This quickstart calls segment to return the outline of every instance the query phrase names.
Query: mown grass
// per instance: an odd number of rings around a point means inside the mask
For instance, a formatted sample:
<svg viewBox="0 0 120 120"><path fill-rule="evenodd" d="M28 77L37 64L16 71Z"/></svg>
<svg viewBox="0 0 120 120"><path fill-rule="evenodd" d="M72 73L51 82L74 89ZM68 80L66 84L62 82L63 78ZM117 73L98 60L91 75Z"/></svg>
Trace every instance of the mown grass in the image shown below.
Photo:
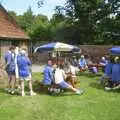
<svg viewBox="0 0 120 120"><path fill-rule="evenodd" d="M103 88L99 83L99 79L100 77L98 74L97 76L93 75L87 75L82 74L82 75L78 77L78 81L80 81L79 86L81 88L85 91L83 95L75 95L75 94L71 92L67 92L63 93L59 96L52 96L45 94L37 92L37 96L27 96L23 97L16 95L10 95L5 92L3 88L0 89L0 120L119 120L120 118L120 90L116 91L106 92ZM39 73L35 73L37 74L33 74L33 79L38 81L42 80L42 75ZM36 82L34 86L35 90L35 87L39 87Z"/></svg>

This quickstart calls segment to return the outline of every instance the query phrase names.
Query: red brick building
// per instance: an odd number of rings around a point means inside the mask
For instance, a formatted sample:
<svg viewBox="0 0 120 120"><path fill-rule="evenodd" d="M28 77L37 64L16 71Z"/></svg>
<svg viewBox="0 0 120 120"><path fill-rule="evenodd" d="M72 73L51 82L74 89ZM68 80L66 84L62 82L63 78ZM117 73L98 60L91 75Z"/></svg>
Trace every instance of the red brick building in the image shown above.
<svg viewBox="0 0 120 120"><path fill-rule="evenodd" d="M8 49L11 45L20 46L27 46L29 38L21 29L14 19L10 16L1 4L0 5L0 60L4 55L4 54Z"/></svg>

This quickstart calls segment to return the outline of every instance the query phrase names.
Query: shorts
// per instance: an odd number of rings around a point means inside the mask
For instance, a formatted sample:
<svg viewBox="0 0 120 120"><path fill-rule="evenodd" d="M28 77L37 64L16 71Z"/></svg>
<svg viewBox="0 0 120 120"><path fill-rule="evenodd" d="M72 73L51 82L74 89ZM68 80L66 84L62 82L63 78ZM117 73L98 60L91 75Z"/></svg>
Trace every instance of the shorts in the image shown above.
<svg viewBox="0 0 120 120"><path fill-rule="evenodd" d="M13 75L15 75L15 71L6 71L8 75L8 76Z"/></svg>
<svg viewBox="0 0 120 120"><path fill-rule="evenodd" d="M20 81L30 81L31 79L31 75L30 75L26 77L19 76L21 77L19 77Z"/></svg>
<svg viewBox="0 0 120 120"><path fill-rule="evenodd" d="M60 82L58 85L63 88L69 88L69 84L67 82L63 81L64 82Z"/></svg>

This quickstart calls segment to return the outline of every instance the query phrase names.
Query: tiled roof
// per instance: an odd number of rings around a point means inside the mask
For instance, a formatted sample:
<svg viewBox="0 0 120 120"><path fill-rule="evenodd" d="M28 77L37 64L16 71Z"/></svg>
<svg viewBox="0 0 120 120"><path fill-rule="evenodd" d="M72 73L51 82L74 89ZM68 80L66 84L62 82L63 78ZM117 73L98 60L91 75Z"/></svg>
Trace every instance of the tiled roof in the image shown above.
<svg viewBox="0 0 120 120"><path fill-rule="evenodd" d="M14 19L11 17L3 7L4 6L0 5L0 38L4 38L15 39L28 39L30 38L26 35L25 34L21 29Z"/></svg>

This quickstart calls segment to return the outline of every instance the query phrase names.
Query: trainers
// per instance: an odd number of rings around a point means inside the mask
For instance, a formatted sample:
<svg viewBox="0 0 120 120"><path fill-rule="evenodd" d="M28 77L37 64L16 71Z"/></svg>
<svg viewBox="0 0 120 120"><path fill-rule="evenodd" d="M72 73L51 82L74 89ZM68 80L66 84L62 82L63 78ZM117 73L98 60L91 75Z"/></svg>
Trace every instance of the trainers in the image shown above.
<svg viewBox="0 0 120 120"><path fill-rule="evenodd" d="M113 89L109 87L105 87L105 90L110 91L108 90L112 90Z"/></svg>
<svg viewBox="0 0 120 120"><path fill-rule="evenodd" d="M76 93L77 94L81 95L82 93L83 95L83 91L81 90L77 90Z"/></svg>
<svg viewBox="0 0 120 120"><path fill-rule="evenodd" d="M9 93L11 93L11 89L7 88L4 90L7 91Z"/></svg>
<svg viewBox="0 0 120 120"><path fill-rule="evenodd" d="M117 86L116 86L113 88L111 89L115 90L120 89L120 85L119 85Z"/></svg>
<svg viewBox="0 0 120 120"><path fill-rule="evenodd" d="M30 92L31 97L32 96L35 96L37 94L34 92Z"/></svg>
<svg viewBox="0 0 120 120"><path fill-rule="evenodd" d="M13 90L12 89L11 94L14 94L16 92Z"/></svg>
<svg viewBox="0 0 120 120"><path fill-rule="evenodd" d="M24 91L23 93L22 91L21 96L24 97L25 95Z"/></svg>

